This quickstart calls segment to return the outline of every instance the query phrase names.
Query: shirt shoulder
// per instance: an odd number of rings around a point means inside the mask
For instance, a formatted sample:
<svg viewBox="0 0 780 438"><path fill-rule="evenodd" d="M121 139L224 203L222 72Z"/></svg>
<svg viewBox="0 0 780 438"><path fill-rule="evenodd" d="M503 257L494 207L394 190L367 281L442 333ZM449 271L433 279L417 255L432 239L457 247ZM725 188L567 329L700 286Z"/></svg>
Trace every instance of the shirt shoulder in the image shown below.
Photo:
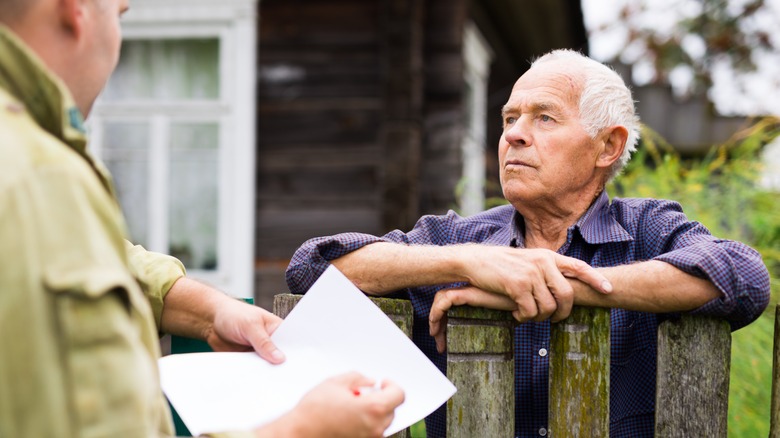
<svg viewBox="0 0 780 438"><path fill-rule="evenodd" d="M642 223L646 224L659 219L666 220L674 216L685 217L681 206L678 202L664 199L644 198L614 198L611 202L609 208L609 212L619 223L625 227L633 224Z"/></svg>
<svg viewBox="0 0 780 438"><path fill-rule="evenodd" d="M456 239L460 243L486 243L502 245L508 245L512 232L512 222L516 212L513 206L509 205L502 205L482 212L472 216L464 217L460 217L451 211L447 216L451 221L452 231Z"/></svg>
<svg viewBox="0 0 780 438"><path fill-rule="evenodd" d="M71 168L80 172L84 171L87 164L78 154L65 144L38 125L21 102L0 87L0 154L1 159L0 187L17 178L30 172L46 167Z"/></svg>

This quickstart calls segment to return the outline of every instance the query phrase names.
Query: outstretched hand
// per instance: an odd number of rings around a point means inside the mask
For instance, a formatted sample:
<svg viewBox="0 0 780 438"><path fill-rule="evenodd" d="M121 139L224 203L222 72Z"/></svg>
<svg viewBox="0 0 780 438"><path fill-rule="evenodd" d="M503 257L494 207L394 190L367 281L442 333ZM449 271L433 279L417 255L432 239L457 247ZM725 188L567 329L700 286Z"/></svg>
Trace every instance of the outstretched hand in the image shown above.
<svg viewBox="0 0 780 438"><path fill-rule="evenodd" d="M232 299L228 302L224 302L216 312L212 328L206 336L206 340L214 351L255 351L264 359L271 363L276 364L283 362L285 358L282 352L273 344L270 337L283 320L279 317L259 307L244 303L238 300Z"/></svg>

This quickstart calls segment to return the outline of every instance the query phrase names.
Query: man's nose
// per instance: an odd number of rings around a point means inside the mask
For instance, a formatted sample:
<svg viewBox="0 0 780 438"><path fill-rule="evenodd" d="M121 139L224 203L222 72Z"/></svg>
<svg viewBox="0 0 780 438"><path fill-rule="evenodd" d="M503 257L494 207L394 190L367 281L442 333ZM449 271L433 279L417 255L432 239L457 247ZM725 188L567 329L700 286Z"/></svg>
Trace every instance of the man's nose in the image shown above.
<svg viewBox="0 0 780 438"><path fill-rule="evenodd" d="M526 117L521 117L505 129L504 136L508 143L513 146L526 146L531 144L530 137L530 132L528 124L529 122Z"/></svg>

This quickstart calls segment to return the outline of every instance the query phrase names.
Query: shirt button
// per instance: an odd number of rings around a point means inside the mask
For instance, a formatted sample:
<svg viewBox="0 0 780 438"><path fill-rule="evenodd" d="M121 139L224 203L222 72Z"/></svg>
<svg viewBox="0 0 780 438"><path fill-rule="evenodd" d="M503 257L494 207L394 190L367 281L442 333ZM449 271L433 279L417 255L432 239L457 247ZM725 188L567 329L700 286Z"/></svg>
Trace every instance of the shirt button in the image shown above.
<svg viewBox="0 0 780 438"><path fill-rule="evenodd" d="M543 427L541 428L540 428L538 432L540 436L546 436L547 434L547 429Z"/></svg>
<svg viewBox="0 0 780 438"><path fill-rule="evenodd" d="M539 355L543 357L545 357L546 356L548 352L547 349L543 348L542 347L539 351Z"/></svg>

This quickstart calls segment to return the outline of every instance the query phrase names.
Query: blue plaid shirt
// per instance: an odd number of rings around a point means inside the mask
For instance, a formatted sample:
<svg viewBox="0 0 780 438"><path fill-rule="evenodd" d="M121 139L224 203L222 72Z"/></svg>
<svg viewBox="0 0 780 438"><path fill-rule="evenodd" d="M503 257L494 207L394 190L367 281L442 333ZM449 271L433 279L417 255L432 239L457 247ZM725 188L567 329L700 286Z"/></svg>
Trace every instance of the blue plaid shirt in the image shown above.
<svg viewBox="0 0 780 438"><path fill-rule="evenodd" d="M584 215L568 230L566 242L557 252L581 260L595 267L608 267L649 260L664 261L687 273L713 281L723 295L692 312L725 318L735 330L755 320L769 303L769 275L759 253L743 244L713 237L703 225L688 220L677 202L647 199L615 199L611 204L606 193L602 193ZM350 233L312 239L303 244L295 254L287 270L287 281L292 293L304 293L327 267L330 261L369 244L382 241L414 245L452 245L470 243L524 248L523 217L507 204L465 219L452 212L441 216L423 216L411 232L392 231L381 238L364 234ZM658 323L667 316L613 308L611 315L611 331L610 437L652 437L654 432L654 409L656 381L656 335ZM516 327L514 346L515 361L516 435L522 437L545 436L547 431L548 391L548 354L551 326L547 321L522 323ZM438 353L428 331L428 315L436 292L452 284L410 288L395 295L410 298L414 308L413 341L445 373L447 357ZM445 410L443 406L426 419L426 429L430 437L444 437L446 428Z"/></svg>

